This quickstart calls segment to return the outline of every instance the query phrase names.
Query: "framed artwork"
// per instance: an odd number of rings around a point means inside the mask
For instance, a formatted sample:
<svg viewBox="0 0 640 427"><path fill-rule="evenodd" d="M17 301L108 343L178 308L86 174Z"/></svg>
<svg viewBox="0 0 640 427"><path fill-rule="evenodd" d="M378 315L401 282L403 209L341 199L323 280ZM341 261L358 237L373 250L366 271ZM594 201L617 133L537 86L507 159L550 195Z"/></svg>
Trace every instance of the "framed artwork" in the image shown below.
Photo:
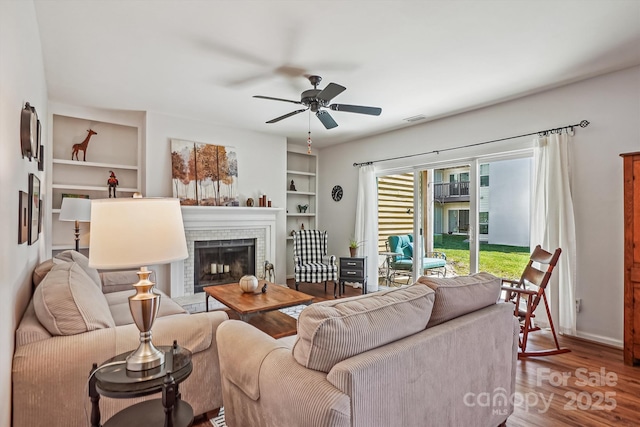
<svg viewBox="0 0 640 427"><path fill-rule="evenodd" d="M232 147L171 139L172 180L173 196L180 199L181 205L218 206L239 206L238 191L238 171L236 150Z"/></svg>
<svg viewBox="0 0 640 427"><path fill-rule="evenodd" d="M38 160L38 169L39 171L43 171L44 169L44 146L40 145L40 150Z"/></svg>
<svg viewBox="0 0 640 427"><path fill-rule="evenodd" d="M40 179L34 174L29 174L29 203L28 201L29 209L29 227L28 235L29 245L33 244L37 241L39 236L40 202Z"/></svg>
<svg viewBox="0 0 640 427"><path fill-rule="evenodd" d="M29 221L28 213L29 211L29 195L23 191L19 191L19 213L18 244L26 243L28 239Z"/></svg>
<svg viewBox="0 0 640 427"><path fill-rule="evenodd" d="M32 148L33 152L33 157L35 161L39 162L40 157L41 137L41 124L39 119L37 119L36 124L36 133L34 139L34 143Z"/></svg>
<svg viewBox="0 0 640 427"><path fill-rule="evenodd" d="M40 199L39 202L39 209L38 228L38 233L40 233L42 232L43 224L43 214L44 208L43 199Z"/></svg>

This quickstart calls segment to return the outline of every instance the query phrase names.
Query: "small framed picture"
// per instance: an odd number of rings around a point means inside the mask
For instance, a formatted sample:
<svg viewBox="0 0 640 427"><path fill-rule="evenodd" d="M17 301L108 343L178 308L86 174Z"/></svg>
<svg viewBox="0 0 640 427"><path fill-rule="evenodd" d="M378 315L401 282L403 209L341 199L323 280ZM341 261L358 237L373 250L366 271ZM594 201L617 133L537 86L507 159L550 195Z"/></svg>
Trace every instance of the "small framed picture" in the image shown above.
<svg viewBox="0 0 640 427"><path fill-rule="evenodd" d="M29 226L28 239L30 245L35 243L38 239L39 235L38 228L39 230L40 208L40 179L34 174L30 174L29 177Z"/></svg>
<svg viewBox="0 0 640 427"><path fill-rule="evenodd" d="M24 243L28 241L29 219L28 215L29 209L29 195L23 191L19 191L19 213L18 244Z"/></svg>
<svg viewBox="0 0 640 427"><path fill-rule="evenodd" d="M38 160L38 169L39 171L43 171L44 169L44 146L40 145L40 150Z"/></svg>

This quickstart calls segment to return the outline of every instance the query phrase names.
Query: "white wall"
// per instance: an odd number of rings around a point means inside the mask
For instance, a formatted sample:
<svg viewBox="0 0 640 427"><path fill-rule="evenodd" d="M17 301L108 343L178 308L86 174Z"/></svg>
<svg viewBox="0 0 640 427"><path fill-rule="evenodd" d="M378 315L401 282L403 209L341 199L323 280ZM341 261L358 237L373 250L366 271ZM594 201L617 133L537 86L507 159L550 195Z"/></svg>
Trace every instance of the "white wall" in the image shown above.
<svg viewBox="0 0 640 427"><path fill-rule="evenodd" d="M246 199L252 197L255 201L260 194L266 194L272 201L272 207L286 208L286 138L225 127L219 124L207 123L148 111L146 125L145 170L144 178L145 186L145 195L151 197L172 197L171 174L170 139L177 139L235 147L238 158L238 193L241 206L245 206ZM277 245L276 282L284 283L286 266L285 249L286 236L285 227L286 217L283 209L278 215L277 226L277 241L283 243ZM157 274L158 288L170 294L169 267L156 268Z"/></svg>
<svg viewBox="0 0 640 427"><path fill-rule="evenodd" d="M640 66L624 70L500 104L349 143L326 148L320 151L319 184L319 227L329 230L329 252L339 255L347 255L346 241L354 233L357 171L353 163L423 152L490 140L576 123L584 119L591 121L589 128L576 130L572 176L577 233L577 298L582 298L582 310L577 315L577 328L579 336L621 346L623 336L623 283L622 164L619 153L640 150ZM457 150L413 158L412 162L425 164L530 147L531 137L462 150ZM338 204L330 199L330 189L337 184L343 185L345 197ZM410 160L376 163L380 169L405 168Z"/></svg>
<svg viewBox="0 0 640 427"><path fill-rule="evenodd" d="M34 173L40 178L44 196L44 177L46 172L39 172L35 162L22 159L20 147L20 112L26 102L30 102L37 110L42 126L42 141L46 141L47 123L47 93L39 34L33 1L0 1L0 184L0 291L0 426L9 426L11 418L11 370L14 347L14 332L28 302L31 292L31 272L44 252L44 234L40 235L38 242L30 247L26 242L18 246L18 190L28 192L28 173Z"/></svg>

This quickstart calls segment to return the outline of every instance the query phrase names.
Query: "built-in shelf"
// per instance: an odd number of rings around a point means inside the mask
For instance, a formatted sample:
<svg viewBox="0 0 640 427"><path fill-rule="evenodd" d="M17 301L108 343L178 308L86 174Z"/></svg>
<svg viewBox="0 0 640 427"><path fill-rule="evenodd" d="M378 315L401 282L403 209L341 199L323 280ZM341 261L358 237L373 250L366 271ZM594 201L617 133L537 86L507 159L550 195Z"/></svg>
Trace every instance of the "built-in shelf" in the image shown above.
<svg viewBox="0 0 640 427"><path fill-rule="evenodd" d="M287 170L287 174L294 175L307 176L314 177L316 176L315 172L309 172L294 170Z"/></svg>
<svg viewBox="0 0 640 427"><path fill-rule="evenodd" d="M60 210L64 196L98 199L109 197L109 188L107 182L112 171L120 183L116 188L116 197L131 197L133 193L142 192L141 160L142 150L142 124L137 117L115 116L108 112L94 111L90 112L80 112L79 116L64 114L69 111L65 105L55 105L51 110L51 137L48 153L51 157L51 171L47 185L49 226L46 232L51 246L46 249L52 252L75 248L73 222L59 221ZM71 158L73 144L79 143L86 138L88 129L92 129L95 133L91 138L85 151L80 151L78 160ZM80 226L80 247L86 251L88 246L90 231L90 222ZM82 160L86 154L87 161Z"/></svg>
<svg viewBox="0 0 640 427"><path fill-rule="evenodd" d="M318 159L315 153L307 154L305 147L290 145L287 152L287 185L286 189L287 203L286 207L288 212L286 216L287 232L286 242L287 252L287 278L292 278L294 269L293 262L293 238L289 233L294 230L307 229L315 229L317 225L317 184ZM298 206L307 205L306 213L298 213ZM296 191L291 190L292 180L295 186Z"/></svg>
<svg viewBox="0 0 640 427"><path fill-rule="evenodd" d="M54 164L68 165L82 167L95 167L109 169L119 169L134 170L138 170L137 166L118 164L103 163L91 162L79 161L59 159L53 159Z"/></svg>
<svg viewBox="0 0 640 427"><path fill-rule="evenodd" d="M89 186L79 185L57 184L53 184L52 189L74 190L87 191L107 191L108 187L106 186ZM117 187L117 192L135 192L140 191L135 188Z"/></svg>
<svg viewBox="0 0 640 427"><path fill-rule="evenodd" d="M287 191L287 194L290 195L309 196L315 196L315 192L301 191Z"/></svg>

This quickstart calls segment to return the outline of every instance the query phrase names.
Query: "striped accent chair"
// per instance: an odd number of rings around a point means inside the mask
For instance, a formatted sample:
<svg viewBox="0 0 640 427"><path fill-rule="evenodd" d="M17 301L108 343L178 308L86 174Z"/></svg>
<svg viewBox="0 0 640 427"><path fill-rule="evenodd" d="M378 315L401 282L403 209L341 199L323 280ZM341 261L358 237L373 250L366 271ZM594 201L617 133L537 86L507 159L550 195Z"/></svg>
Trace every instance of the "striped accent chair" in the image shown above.
<svg viewBox="0 0 640 427"><path fill-rule="evenodd" d="M337 287L338 269L335 255L327 256L328 248L328 236L326 231L316 230L301 230L295 232L293 238L294 266L295 282L296 291L301 283L319 283L324 282L325 292L328 280L334 281L334 297L337 297L336 291Z"/></svg>

